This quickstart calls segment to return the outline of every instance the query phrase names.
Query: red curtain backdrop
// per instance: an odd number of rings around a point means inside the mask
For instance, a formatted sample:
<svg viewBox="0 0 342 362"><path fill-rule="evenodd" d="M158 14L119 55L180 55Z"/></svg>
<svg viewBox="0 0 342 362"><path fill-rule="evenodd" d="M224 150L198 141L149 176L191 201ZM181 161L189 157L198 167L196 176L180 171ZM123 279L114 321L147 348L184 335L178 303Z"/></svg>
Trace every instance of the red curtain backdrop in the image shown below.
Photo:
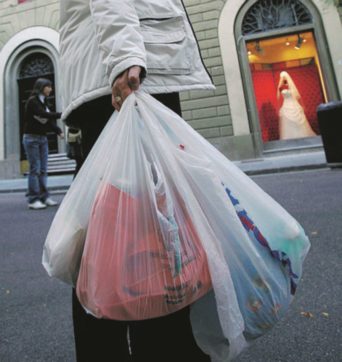
<svg viewBox="0 0 342 362"><path fill-rule="evenodd" d="M256 71L252 71L252 75L259 117L260 125L262 136L263 141L265 142L279 139L278 120L278 112L279 106L277 100L277 96L275 80L273 70L260 70Z"/></svg>
<svg viewBox="0 0 342 362"><path fill-rule="evenodd" d="M277 63L272 65L272 69L256 70L254 65L251 65L253 83L256 99L263 141L266 142L279 139L278 122L278 114L282 99L277 100L277 88L279 81L280 72L284 70L288 72L296 85L301 96L301 104L303 105L306 116L312 128L317 135L319 132L316 110L318 105L324 101L319 75L315 64L295 67L287 68L285 63Z"/></svg>

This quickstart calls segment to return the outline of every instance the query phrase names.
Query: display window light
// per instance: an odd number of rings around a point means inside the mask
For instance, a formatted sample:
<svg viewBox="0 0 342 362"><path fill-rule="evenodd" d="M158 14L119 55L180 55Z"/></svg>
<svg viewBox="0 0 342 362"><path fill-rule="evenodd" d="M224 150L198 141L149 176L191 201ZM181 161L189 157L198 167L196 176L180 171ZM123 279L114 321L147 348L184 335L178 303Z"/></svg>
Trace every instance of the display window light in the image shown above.
<svg viewBox="0 0 342 362"><path fill-rule="evenodd" d="M299 35L301 34L298 34L297 37L298 37L297 42L295 46L295 49L298 50L301 48L304 38Z"/></svg>

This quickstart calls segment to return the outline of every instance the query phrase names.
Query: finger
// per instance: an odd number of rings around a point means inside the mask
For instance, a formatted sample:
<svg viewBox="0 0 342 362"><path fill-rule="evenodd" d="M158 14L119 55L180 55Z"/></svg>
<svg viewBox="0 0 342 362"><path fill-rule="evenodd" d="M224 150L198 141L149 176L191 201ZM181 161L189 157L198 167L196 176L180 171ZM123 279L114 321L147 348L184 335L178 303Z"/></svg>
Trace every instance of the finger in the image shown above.
<svg viewBox="0 0 342 362"><path fill-rule="evenodd" d="M128 72L128 83L129 87L133 90L138 90L140 85L140 76L141 68L138 66L134 66L130 68Z"/></svg>
<svg viewBox="0 0 342 362"><path fill-rule="evenodd" d="M136 83L137 79L139 80L140 67L133 67L121 74L115 81L112 88L112 104L114 108L118 111L121 109L122 105L125 100L133 91L129 84L129 71L134 68L138 68L132 71L132 80L134 84L134 88L137 89ZM138 75L138 78L135 77Z"/></svg>
<svg viewBox="0 0 342 362"><path fill-rule="evenodd" d="M125 82L125 78L127 78L127 71L126 71L116 79L113 85L112 90L112 104L114 108L118 111L120 110L122 104L122 100L121 91L123 89L123 85Z"/></svg>
<svg viewBox="0 0 342 362"><path fill-rule="evenodd" d="M122 88L121 97L121 106L122 104L131 93L133 93L133 90L131 88L127 87L126 86L123 90Z"/></svg>
<svg viewBox="0 0 342 362"><path fill-rule="evenodd" d="M112 104L115 109L115 110L119 111L120 110L120 106L115 100L116 95L115 97L113 93L112 95Z"/></svg>
<svg viewBox="0 0 342 362"><path fill-rule="evenodd" d="M120 97L118 94L117 96L115 92L112 93L112 104L116 110L120 110L124 102L129 95L134 92L129 88L127 87L122 91Z"/></svg>

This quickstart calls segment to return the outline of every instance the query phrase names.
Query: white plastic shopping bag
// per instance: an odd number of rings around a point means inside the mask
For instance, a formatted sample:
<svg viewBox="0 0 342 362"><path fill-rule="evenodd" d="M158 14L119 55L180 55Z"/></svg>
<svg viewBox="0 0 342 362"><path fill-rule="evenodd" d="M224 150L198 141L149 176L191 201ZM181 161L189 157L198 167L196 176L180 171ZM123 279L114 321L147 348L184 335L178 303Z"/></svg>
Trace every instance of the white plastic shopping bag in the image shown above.
<svg viewBox="0 0 342 362"><path fill-rule="evenodd" d="M201 348L215 361L226 361L240 352L252 340L267 332L287 312L301 276L303 261L309 249L309 242L299 223L248 177L178 116L148 94L137 92L126 99L120 112L113 115L65 197L54 219L44 247L43 263L49 274L77 286L77 294L85 309L97 317L119 319L143 319L168 314L191 303L191 316L194 335Z"/></svg>

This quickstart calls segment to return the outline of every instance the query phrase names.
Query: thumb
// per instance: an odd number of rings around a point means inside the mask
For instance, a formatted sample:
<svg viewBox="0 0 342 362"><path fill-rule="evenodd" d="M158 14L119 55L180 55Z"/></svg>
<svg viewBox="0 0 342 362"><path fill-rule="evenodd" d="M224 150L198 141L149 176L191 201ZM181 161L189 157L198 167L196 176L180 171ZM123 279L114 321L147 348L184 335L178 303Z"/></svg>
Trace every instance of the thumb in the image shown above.
<svg viewBox="0 0 342 362"><path fill-rule="evenodd" d="M140 85L140 74L141 70L140 66L134 66L130 68L129 67L128 76L128 83L129 87L133 90L138 90L138 89Z"/></svg>

